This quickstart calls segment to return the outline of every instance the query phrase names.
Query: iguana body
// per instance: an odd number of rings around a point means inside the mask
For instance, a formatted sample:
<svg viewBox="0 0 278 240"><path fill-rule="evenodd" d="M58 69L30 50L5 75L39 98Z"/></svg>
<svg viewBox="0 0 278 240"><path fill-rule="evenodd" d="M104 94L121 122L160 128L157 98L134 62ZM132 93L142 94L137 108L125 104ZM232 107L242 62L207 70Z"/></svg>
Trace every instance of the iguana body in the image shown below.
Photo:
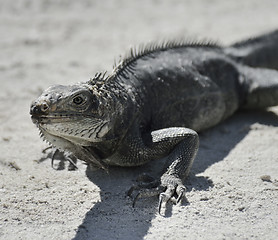
<svg viewBox="0 0 278 240"><path fill-rule="evenodd" d="M198 136L196 132L212 127L228 117L241 107L250 108L262 108L278 104L278 71L265 68L278 68L278 31L225 48L209 44L166 43L161 46L153 46L145 48L137 53L133 52L115 68L112 74L106 77L100 73L86 83L80 83L70 86L55 85L47 89L37 100L32 103L30 112L33 120L37 125L47 141L62 151L68 151L78 158L101 168L105 168L109 165L128 166L138 166L155 159L167 158L167 168L161 178L152 185L153 190L139 191L139 196L155 194L160 193L160 205L176 193L179 201L186 190L181 181L187 176L198 149Z"/></svg>

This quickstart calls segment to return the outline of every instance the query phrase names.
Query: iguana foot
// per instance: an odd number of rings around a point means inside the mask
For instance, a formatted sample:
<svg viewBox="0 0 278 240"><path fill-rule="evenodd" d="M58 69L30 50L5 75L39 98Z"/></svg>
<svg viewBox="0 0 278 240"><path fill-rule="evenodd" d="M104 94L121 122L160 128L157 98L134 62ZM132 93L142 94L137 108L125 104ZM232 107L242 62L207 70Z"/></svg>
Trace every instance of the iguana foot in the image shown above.
<svg viewBox="0 0 278 240"><path fill-rule="evenodd" d="M161 212L161 208L163 203L167 204L166 203L170 200L175 204L178 204L185 196L186 188L183 184L181 179L178 177L172 175L168 175L166 172L161 178L161 184L163 187L164 185L166 190L159 195L159 202L158 207L159 215Z"/></svg>
<svg viewBox="0 0 278 240"><path fill-rule="evenodd" d="M168 202L170 200L176 204L180 202L185 195L186 187L182 183L181 179L177 177L171 175L165 174L162 176L160 180L156 180L148 175L144 174L139 176L139 184L132 186L129 190L127 195L131 197L133 192L137 190L137 193L133 199L133 208L136 202L139 198L144 198L151 197L160 195L159 196L158 211L161 215L161 209L163 204Z"/></svg>
<svg viewBox="0 0 278 240"><path fill-rule="evenodd" d="M51 147L47 147L41 152L46 153L50 148L52 152L52 155L50 155L51 159L51 164L52 168L57 170L61 168L65 169L64 168L63 166L62 168L60 163L58 168L56 168L54 166L54 161L57 159L61 161L62 163L66 161L68 161L69 162L68 169L70 171L78 169L77 165L76 167L77 158L73 155L69 153L63 152L55 148Z"/></svg>
<svg viewBox="0 0 278 240"><path fill-rule="evenodd" d="M137 192L134 198L133 199L133 205L131 206L135 207L135 205L136 201L140 198L145 198L159 195L159 194L165 190L160 184L160 180L156 180L151 176L145 173L142 174L137 177L136 181L139 183L134 185L128 190L127 195L130 197L132 197L133 192L135 191Z"/></svg>

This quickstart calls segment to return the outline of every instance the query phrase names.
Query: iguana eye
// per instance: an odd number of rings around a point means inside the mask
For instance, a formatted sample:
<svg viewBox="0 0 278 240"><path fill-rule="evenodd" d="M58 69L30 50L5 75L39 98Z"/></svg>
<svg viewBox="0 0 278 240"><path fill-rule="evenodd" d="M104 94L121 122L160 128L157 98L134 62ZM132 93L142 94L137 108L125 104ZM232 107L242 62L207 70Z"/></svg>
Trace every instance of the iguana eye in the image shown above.
<svg viewBox="0 0 278 240"><path fill-rule="evenodd" d="M73 98L73 103L77 105L81 105L85 100L84 98L80 96L77 96Z"/></svg>

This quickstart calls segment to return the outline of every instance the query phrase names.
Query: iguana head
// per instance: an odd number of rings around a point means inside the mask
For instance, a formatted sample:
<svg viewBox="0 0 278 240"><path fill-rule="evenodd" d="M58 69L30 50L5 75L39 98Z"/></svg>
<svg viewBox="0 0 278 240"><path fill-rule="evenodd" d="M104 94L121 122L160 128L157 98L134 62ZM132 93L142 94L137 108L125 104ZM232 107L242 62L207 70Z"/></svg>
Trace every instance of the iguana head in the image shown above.
<svg viewBox="0 0 278 240"><path fill-rule="evenodd" d="M84 146L89 146L93 143L103 141L113 125L114 116L110 114L117 112L110 109L116 107L113 100L109 94L97 91L93 86L87 83L81 83L71 86L55 85L50 87L43 92L40 97L31 104L30 112L32 120L38 127L46 140L56 147L65 149L67 146L72 144Z"/></svg>

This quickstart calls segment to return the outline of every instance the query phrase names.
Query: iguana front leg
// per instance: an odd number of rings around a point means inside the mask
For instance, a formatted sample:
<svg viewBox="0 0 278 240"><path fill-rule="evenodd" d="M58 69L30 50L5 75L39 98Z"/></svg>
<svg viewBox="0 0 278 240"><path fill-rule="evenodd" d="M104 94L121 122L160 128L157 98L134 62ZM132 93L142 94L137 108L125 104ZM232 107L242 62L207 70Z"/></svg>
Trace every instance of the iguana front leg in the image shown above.
<svg viewBox="0 0 278 240"><path fill-rule="evenodd" d="M119 149L117 159L123 163L128 164L130 166L143 164L151 160L165 157L167 158L166 165L166 170L159 180L146 185L146 189L140 189L138 194L135 199L142 197L152 196L160 194L159 201L159 212L163 202L166 202L176 194L178 196L176 200L178 203L183 196L184 196L185 188L182 182L183 180L188 174L197 152L199 144L198 134L193 130L186 128L168 128L164 129L153 131L149 137L146 135L141 138L139 134L128 136L125 140L126 144L123 144L121 148ZM139 187L135 187L130 192L134 189ZM130 146L126 146L127 143ZM152 189L148 189L150 186Z"/></svg>
<svg viewBox="0 0 278 240"><path fill-rule="evenodd" d="M180 142L174 146L167 158L166 164L167 168L166 172L161 176L161 186L165 187L167 191L160 193L159 200L159 213L161 208L162 203L167 201L174 196L175 192L177 195L176 202L178 203L184 196L186 189L183 184L183 180L188 176L189 172L195 158L199 145L199 141L198 134L194 131L190 129L184 128L169 128L154 132L153 134L156 138L156 142L175 141L181 140Z"/></svg>

